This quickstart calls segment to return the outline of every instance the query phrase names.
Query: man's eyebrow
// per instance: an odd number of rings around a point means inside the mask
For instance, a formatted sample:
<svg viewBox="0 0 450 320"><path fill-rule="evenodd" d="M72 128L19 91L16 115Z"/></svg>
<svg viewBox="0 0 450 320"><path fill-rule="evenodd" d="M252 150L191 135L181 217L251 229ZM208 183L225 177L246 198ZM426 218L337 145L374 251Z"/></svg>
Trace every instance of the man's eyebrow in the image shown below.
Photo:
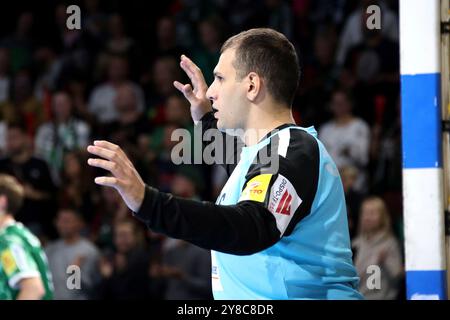
<svg viewBox="0 0 450 320"><path fill-rule="evenodd" d="M223 78L223 76L220 72L216 71L214 71L213 74L215 77L220 76L222 76Z"/></svg>

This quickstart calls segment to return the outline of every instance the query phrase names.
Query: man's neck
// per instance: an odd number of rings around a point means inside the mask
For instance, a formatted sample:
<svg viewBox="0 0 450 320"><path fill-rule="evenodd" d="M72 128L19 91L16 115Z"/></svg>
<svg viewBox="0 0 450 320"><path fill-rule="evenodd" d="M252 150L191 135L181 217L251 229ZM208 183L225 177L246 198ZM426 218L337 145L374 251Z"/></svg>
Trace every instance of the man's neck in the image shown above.
<svg viewBox="0 0 450 320"><path fill-rule="evenodd" d="M260 142L263 137L276 128L284 124L295 124L295 121L292 115L290 108L279 106L275 108L273 106L269 108L259 107L253 107L253 109L250 113L245 130L245 134L242 138L246 146L254 145Z"/></svg>
<svg viewBox="0 0 450 320"><path fill-rule="evenodd" d="M2 229L11 223L14 222L14 218L11 215L7 214L0 214L0 230Z"/></svg>

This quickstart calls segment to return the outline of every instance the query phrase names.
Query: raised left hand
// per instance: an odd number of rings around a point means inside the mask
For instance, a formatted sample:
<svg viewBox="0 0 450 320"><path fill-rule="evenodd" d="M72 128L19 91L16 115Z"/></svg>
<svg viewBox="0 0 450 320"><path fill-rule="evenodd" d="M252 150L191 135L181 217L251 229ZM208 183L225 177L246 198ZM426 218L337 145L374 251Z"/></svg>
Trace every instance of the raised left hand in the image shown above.
<svg viewBox="0 0 450 320"><path fill-rule="evenodd" d="M95 183L101 185L115 188L119 193L127 205L132 211L137 212L139 209L143 201L145 193L145 184L136 169L120 147L107 141L94 141L94 144L87 147L88 152L101 158L88 158L88 164L92 166L101 168L111 172L112 176L95 177Z"/></svg>

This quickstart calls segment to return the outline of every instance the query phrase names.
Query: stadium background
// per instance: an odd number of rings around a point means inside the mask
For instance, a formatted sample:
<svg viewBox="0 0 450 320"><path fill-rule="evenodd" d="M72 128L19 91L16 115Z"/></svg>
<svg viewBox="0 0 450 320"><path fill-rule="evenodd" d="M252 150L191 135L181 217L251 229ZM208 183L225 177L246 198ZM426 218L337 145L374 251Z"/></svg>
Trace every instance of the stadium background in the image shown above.
<svg viewBox="0 0 450 320"><path fill-rule="evenodd" d="M56 299L128 299L143 298L166 299L211 299L209 255L207 251L152 233L131 218L128 210L114 190L96 187L92 179L100 173L86 166L85 146L95 139L107 139L123 147L147 183L182 197L214 201L226 179L220 167L201 165L174 165L170 159L170 150L178 142L170 141L171 132L180 127L192 130L188 106L172 85L173 80L187 80L178 65L180 54L187 54L201 68L208 83L212 82L212 71L218 59L221 44L228 36L253 27L270 27L282 32L294 43L300 58L302 76L293 109L296 120L302 126L314 125L340 168L346 194L350 230L354 245L355 262L366 297L376 299L404 299L402 200L402 177L399 93L398 1L380 0L251 0L183 0L162 2L85 0L80 2L46 1L35 2L15 1L0 13L0 171L14 174L27 188L27 201L17 218L30 228L41 240L46 248L55 281ZM83 274L81 290L67 290L65 269L72 264L80 265ZM371 4L380 5L382 15L381 30L369 30L366 25L365 7ZM367 267L374 264L380 266L383 275L382 289L370 290L366 287ZM66 6L77 3L81 9L81 30L67 30Z"/></svg>

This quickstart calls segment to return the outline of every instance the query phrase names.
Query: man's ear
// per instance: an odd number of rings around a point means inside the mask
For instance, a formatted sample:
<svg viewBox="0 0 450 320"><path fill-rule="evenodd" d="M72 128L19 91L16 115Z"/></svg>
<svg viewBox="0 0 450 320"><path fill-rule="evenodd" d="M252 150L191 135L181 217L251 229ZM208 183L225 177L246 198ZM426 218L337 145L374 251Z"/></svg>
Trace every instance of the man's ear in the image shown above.
<svg viewBox="0 0 450 320"><path fill-rule="evenodd" d="M258 95L261 91L262 82L260 77L257 73L253 72L250 72L247 76L247 97L251 102L255 101Z"/></svg>

